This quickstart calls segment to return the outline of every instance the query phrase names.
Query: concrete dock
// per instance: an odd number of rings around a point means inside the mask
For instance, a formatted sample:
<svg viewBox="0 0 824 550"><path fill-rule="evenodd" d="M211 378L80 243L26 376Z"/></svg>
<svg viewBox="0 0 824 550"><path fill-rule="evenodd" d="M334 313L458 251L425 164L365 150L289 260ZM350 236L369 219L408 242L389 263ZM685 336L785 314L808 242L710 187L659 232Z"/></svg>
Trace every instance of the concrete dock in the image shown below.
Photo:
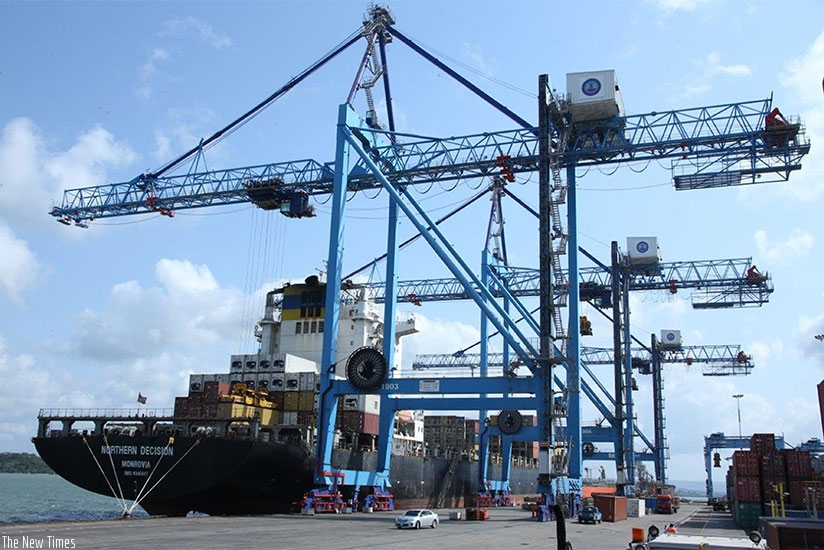
<svg viewBox="0 0 824 550"><path fill-rule="evenodd" d="M131 519L107 521L8 524L0 526L0 548L134 549L139 548L166 549L257 548L365 549L369 548L418 550L430 548L447 549L503 549L516 547L557 548L555 521L539 522L527 511L516 508L489 508L489 519L483 521L449 520L449 512L461 512L465 516L464 510L437 510L442 521L436 529L402 530L395 529L394 520L402 511L312 516L284 515L241 517L200 517ZM662 530L670 523L677 525L679 533L745 537L745 532L734 525L729 512L713 512L709 506L685 503L675 515L651 515L610 523L581 525L574 520L566 521L567 538L576 550L627 549L633 527L647 528L653 523Z"/></svg>

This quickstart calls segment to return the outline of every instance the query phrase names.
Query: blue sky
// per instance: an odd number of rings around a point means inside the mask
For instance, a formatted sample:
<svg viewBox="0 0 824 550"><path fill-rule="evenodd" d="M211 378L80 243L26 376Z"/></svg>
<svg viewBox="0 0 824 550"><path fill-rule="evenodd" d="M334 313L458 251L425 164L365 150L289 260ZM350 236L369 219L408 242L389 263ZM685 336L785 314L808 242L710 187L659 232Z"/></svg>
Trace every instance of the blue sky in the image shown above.
<svg viewBox="0 0 824 550"><path fill-rule="evenodd" d="M149 406L166 407L186 391L189 372L226 372L230 354L255 351L250 330L262 312L263 293L280 281L301 279L321 268L326 257L330 208L319 203L315 219L294 221L244 205L180 212L173 218L146 216L98 220L88 229L61 226L47 213L66 189L123 181L160 166L252 107L359 28L367 6L365 2L1 2L0 28L0 226L0 375L6 388L0 404L0 451L29 451L40 407L132 407L139 391L149 397ZM824 5L819 1L766 2L653 0L636 2L392 2L398 30L428 47L522 117L535 122L537 78L543 72L563 91L566 73L615 68L629 115L773 97L785 115L801 116L813 148L789 183L676 193L664 164L578 173L580 245L606 261L612 239L625 249L627 236L657 236L665 262L749 257L772 276L776 291L764 308L693 312L687 293L634 295L632 301L632 332L643 341L663 329L681 329L685 345L741 344L757 365L749 377L706 378L698 367L667 366L665 387L671 479L703 480L702 437L712 432L738 433L734 393L741 393L742 430L782 433L791 444L822 435L815 385L824 378L824 345L812 336L824 332L824 265L820 235L824 173L818 145L824 141ZM208 168L226 168L305 158L333 160L335 112L349 91L363 48L358 44L206 155ZM442 137L517 127L399 43L388 45L389 67L397 126L402 131ZM451 352L477 341L477 312L467 304L451 303L400 308L418 316L421 333L405 340L406 362L417 353ZM348 208L345 269L354 269L382 253L386 196L354 198ZM489 204L484 201L443 227L457 248L476 266L484 243ZM536 223L512 202L504 206L511 264L537 266ZM420 199L436 217L470 197L481 181L421 190ZM424 244L415 244L400 261L400 279L446 276ZM651 380L641 377L635 398L640 426L652 438ZM609 346L611 329L584 306L596 333L584 345ZM512 189L535 208L537 177L522 176ZM584 421L597 420L594 409L584 406ZM408 221L400 227L404 238L413 232ZM355 106L363 114L366 104L360 95Z"/></svg>

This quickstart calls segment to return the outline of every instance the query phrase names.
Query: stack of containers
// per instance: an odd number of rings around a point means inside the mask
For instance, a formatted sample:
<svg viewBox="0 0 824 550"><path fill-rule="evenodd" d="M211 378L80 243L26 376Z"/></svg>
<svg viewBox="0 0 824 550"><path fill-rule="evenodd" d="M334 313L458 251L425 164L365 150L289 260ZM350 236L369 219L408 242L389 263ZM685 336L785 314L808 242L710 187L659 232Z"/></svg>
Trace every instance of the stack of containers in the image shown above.
<svg viewBox="0 0 824 550"><path fill-rule="evenodd" d="M727 476L728 500L733 518L742 529L754 529L758 527L758 519L762 513L761 504L762 500L761 493L760 460L759 454L752 450L741 450L733 452L733 464Z"/></svg>
<svg viewBox="0 0 824 550"><path fill-rule="evenodd" d="M188 397L177 397L175 400L175 408L174 413L175 417L190 418L215 418L217 414L218 403L221 395L228 395L230 390L230 386L228 382L222 382L215 380L205 380L200 386L198 390L194 384L190 384L190 391Z"/></svg>
<svg viewBox="0 0 824 550"><path fill-rule="evenodd" d="M380 395L344 395L339 398L336 427L345 431L369 435L378 435L379 431Z"/></svg>
<svg viewBox="0 0 824 550"><path fill-rule="evenodd" d="M806 501L810 495L815 494L818 501L815 504L818 510L824 508L824 482L816 479L811 464L810 452L793 449L776 450L774 434L753 434L750 441L750 450L742 450L733 452L733 464L727 474L727 496L734 519L741 528L751 530L759 527L759 517L771 515L773 502L779 503L783 499L786 508L804 509L806 507L812 508L814 503ZM811 493L808 488L818 488Z"/></svg>

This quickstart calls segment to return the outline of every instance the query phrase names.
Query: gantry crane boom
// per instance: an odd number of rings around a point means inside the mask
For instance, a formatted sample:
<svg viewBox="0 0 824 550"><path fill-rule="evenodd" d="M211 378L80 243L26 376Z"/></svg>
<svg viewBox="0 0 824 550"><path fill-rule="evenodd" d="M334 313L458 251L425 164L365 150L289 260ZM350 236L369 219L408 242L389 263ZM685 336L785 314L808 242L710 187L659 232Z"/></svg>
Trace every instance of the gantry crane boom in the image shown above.
<svg viewBox="0 0 824 550"><path fill-rule="evenodd" d="M735 307L761 305L769 301L769 296L774 290L772 282L768 277L754 281L747 279L747 272L753 266L751 257L719 260L707 260L659 263L653 271L633 273L630 280L630 291L660 290L674 293L686 289L693 290L693 308L702 309L709 300L716 307ZM470 299L469 294L459 280L454 278L427 279L398 281L398 300L425 302ZM521 297L538 296L540 292L538 269L496 266L511 295ZM597 298L610 291L611 272L600 267L580 268L581 300ZM363 286L369 296L377 302L385 301L384 288L380 283L368 283ZM490 291L498 297L503 296L499 289L492 287ZM567 292L564 288L555 287L556 294Z"/></svg>
<svg viewBox="0 0 824 550"><path fill-rule="evenodd" d="M703 173L708 173L704 164L720 171L741 174L739 181L727 180L726 185L756 183L756 177L772 175L785 181L791 172L800 168L800 158L809 151L809 144L801 131L783 147L771 147L764 137L763 120L772 107L770 98L720 106L628 116L621 142L595 143L577 140L562 154L561 161L582 166L608 163L673 159L673 170L682 169L686 159L701 158ZM266 205L286 200L298 191L313 195L325 195L331 192L334 175L333 163L307 159L221 170L162 176L142 174L127 182L65 190L61 205L49 212L60 220L80 222L101 218L162 211L168 212L199 207L250 202ZM532 172L538 169L538 140L535 128L494 132L447 138L433 138L394 133L392 145L373 147L372 154L382 159L388 179L409 184L426 184L434 182L488 176L499 171L498 158L504 156L512 173ZM353 191L373 189L381 185L360 160L348 175L348 188ZM752 168L739 170L739 163L747 163ZM687 177L675 175L676 183ZM771 181L766 176L757 183ZM724 158L725 166L715 165ZM261 196L272 200L261 202Z"/></svg>

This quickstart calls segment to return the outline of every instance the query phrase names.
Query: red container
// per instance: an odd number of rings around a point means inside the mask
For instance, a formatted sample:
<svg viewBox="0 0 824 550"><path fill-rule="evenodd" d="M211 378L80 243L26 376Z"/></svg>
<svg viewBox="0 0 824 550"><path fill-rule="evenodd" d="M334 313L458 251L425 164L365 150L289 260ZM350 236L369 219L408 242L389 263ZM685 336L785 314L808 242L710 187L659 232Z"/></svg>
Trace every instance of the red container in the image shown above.
<svg viewBox="0 0 824 550"><path fill-rule="evenodd" d="M813 508L813 503L807 501L814 494L816 501L815 506L818 511L824 509L824 482L820 481L790 481L789 486L790 502L793 507L802 508ZM811 493L806 489L815 489L814 493Z"/></svg>
<svg viewBox="0 0 824 550"><path fill-rule="evenodd" d="M760 530L765 536L770 549L788 549L819 548L824 547L824 523L803 519L792 520L776 518L766 519L761 520Z"/></svg>
<svg viewBox="0 0 824 550"><path fill-rule="evenodd" d="M788 480L799 480L810 479L812 476L812 470L811 459L809 451L803 451L796 449L786 449L781 451L784 457L786 468L786 476Z"/></svg>
<svg viewBox="0 0 824 550"><path fill-rule="evenodd" d="M735 485L735 500L739 502L753 503L757 503L761 502L761 489L760 478L749 476L736 476L734 481Z"/></svg>
<svg viewBox="0 0 824 550"><path fill-rule="evenodd" d="M785 455L776 451L764 453L760 456L761 477L776 481L783 481L786 477Z"/></svg>
<svg viewBox="0 0 824 550"><path fill-rule="evenodd" d="M175 417L183 417L187 416L188 412L189 397L175 397L174 414Z"/></svg>
<svg viewBox="0 0 824 550"><path fill-rule="evenodd" d="M202 400L206 402L217 402L217 401L221 395L228 395L230 392L230 384L227 382L207 381L203 383Z"/></svg>
<svg viewBox="0 0 824 550"><path fill-rule="evenodd" d="M774 452L776 449L774 433L763 433L761 434L752 434L750 441L750 449L760 455L762 454Z"/></svg>
<svg viewBox="0 0 824 550"><path fill-rule="evenodd" d="M312 426L316 425L316 417L314 411L299 411L297 414L297 423L300 425Z"/></svg>
<svg viewBox="0 0 824 550"><path fill-rule="evenodd" d="M738 450L733 453L733 469L736 476L758 477L760 474L760 455L754 451L750 450Z"/></svg>
<svg viewBox="0 0 824 550"><path fill-rule="evenodd" d="M377 435L379 431L379 415L370 414L357 411L338 411L338 418L340 422L339 427L344 430L347 430L354 433L359 433L373 435Z"/></svg>

